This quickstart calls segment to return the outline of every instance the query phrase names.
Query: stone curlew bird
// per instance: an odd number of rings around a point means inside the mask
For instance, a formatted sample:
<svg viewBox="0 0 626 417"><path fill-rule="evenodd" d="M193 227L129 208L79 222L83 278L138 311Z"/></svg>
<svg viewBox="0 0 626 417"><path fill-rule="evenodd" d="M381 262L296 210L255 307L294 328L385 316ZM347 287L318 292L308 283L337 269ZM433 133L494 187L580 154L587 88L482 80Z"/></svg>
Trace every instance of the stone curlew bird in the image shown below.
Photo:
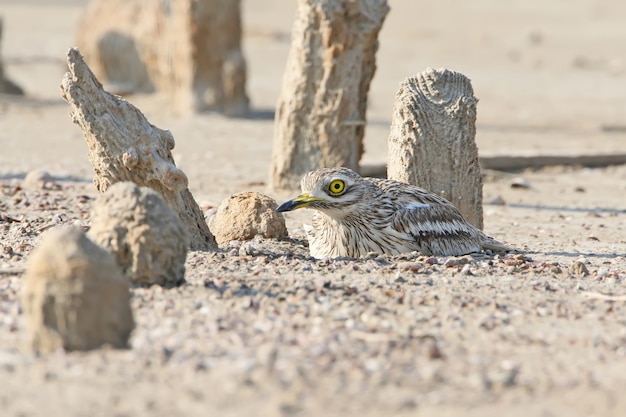
<svg viewBox="0 0 626 417"><path fill-rule="evenodd" d="M315 209L311 225L305 225L311 256L316 258L353 257L363 257L373 252L393 255L417 250L424 255L455 256L478 252L484 249L509 252L511 248L489 237L465 220L456 207L444 198L419 187L387 179L365 178L347 168L322 168L307 173L301 180L301 195L280 205L276 211L284 212L302 208Z"/></svg>

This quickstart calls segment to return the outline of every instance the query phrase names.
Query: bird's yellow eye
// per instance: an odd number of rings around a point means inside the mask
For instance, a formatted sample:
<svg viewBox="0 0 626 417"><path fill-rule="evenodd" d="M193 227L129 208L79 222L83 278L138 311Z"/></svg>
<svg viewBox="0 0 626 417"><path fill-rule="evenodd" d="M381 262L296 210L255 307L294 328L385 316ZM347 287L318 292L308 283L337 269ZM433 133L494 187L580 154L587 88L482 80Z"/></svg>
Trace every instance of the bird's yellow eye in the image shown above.
<svg viewBox="0 0 626 417"><path fill-rule="evenodd" d="M329 191L331 195L338 195L342 193L345 189L345 182L342 180L337 179L332 181L331 181L329 185Z"/></svg>

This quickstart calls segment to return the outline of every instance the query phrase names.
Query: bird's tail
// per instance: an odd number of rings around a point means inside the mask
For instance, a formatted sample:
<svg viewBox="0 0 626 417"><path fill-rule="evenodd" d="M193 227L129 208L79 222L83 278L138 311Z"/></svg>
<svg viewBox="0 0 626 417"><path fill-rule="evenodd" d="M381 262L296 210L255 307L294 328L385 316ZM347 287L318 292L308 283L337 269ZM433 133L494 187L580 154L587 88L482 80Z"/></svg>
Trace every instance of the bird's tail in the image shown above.
<svg viewBox="0 0 626 417"><path fill-rule="evenodd" d="M507 252L516 251L516 249L500 242L482 233L482 250L490 250L496 252Z"/></svg>

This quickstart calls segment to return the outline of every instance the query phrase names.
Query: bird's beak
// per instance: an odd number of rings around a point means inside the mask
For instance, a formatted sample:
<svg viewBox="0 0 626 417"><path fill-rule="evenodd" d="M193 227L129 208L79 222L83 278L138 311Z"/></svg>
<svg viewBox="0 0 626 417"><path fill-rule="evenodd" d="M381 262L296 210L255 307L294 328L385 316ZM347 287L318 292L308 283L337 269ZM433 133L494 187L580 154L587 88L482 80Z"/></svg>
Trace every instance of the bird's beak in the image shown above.
<svg viewBox="0 0 626 417"><path fill-rule="evenodd" d="M307 207L313 202L324 201L323 199L316 197L310 196L309 194L305 193L291 200L289 200L280 205L276 210L278 212L285 212Z"/></svg>

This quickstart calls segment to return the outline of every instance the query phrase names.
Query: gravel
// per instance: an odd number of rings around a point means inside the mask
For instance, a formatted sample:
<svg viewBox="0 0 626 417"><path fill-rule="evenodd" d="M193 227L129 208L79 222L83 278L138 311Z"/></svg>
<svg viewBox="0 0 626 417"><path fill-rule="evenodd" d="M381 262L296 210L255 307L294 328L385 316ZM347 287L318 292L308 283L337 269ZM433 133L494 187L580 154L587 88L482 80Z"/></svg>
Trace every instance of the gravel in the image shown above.
<svg viewBox="0 0 626 417"><path fill-rule="evenodd" d="M569 260L540 253L490 254L440 258L411 253L395 256L374 255L365 259L311 259L302 236L234 242L221 252L190 252L187 257L185 283L169 290L158 286L132 288L132 305L137 326L131 337L129 350L102 349L84 353L57 353L36 357L24 350L24 319L17 299L29 252L38 245L41 232L58 224L75 224L89 229L88 213L93 199L89 184L61 182L57 190L24 190L17 179L0 183L2 249L0 264L0 381L12 381L0 391L0 403L13 414L40 415L69 408L79 415L206 415L213 410L221 415L315 415L322 410L340 415L401 415L432 407L466 407L505 400L525 401L578 389L617 395L626 367L626 300L618 297L626 279L623 256L597 262L591 257ZM37 397L37 405L24 400Z"/></svg>

